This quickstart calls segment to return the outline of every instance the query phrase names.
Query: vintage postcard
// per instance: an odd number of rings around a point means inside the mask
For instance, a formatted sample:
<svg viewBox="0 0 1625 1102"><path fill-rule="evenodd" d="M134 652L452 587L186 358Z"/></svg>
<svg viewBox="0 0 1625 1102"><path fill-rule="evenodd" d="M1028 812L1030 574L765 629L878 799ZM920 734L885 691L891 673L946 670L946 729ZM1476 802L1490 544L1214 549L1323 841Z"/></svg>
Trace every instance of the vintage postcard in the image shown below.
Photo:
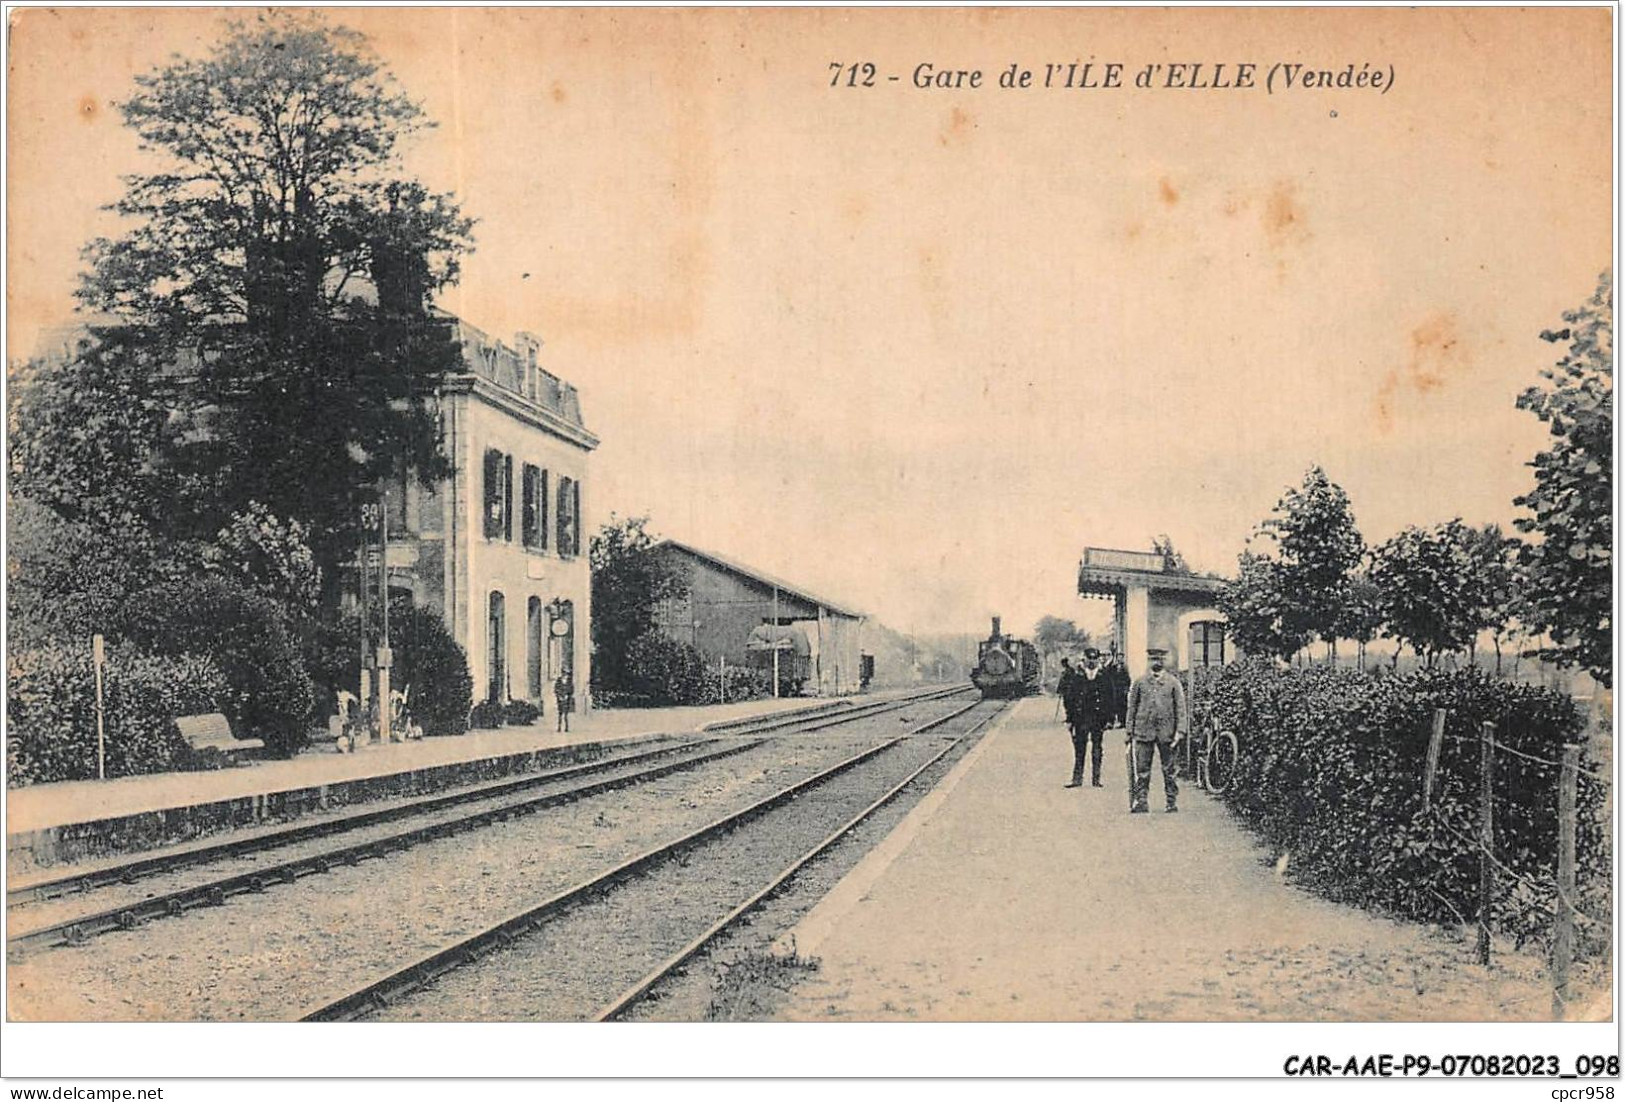
<svg viewBox="0 0 1625 1102"><path fill-rule="evenodd" d="M564 1023L923 1023L1087 1023L1091 1066L1023 1065L1041 1075L1616 1077L1613 685L1614 8L9 8L7 85L6 1018L60 1074L72 1023ZM1450 1023L1411 1042L1289 1043L1291 1023ZM1190 1039L1217 1025L1257 1026L1221 1049L1153 1045L1146 1021ZM367 1073L429 1075L446 1051L410 1045ZM314 1074L342 1066L347 1035L313 1026ZM480 1073L548 1074L507 1050ZM1484 1040L1482 1023L1564 1031ZM911 1071L984 1071L965 1053ZM800 1049L773 1070L828 1073Z"/></svg>

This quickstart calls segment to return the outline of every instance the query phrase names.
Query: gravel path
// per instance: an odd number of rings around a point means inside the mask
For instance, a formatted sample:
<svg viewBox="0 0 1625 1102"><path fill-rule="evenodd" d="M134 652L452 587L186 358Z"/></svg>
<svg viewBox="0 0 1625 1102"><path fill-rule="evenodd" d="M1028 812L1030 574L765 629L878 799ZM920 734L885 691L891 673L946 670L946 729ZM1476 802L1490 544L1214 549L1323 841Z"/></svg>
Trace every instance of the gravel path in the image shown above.
<svg viewBox="0 0 1625 1102"><path fill-rule="evenodd" d="M944 747L944 739L933 734L906 741L722 837L706 843L593 901L571 910L511 947L455 972L390 1008L380 1018L393 1021L576 1020L587 1017L690 940ZM950 729L963 730L985 713L979 711Z"/></svg>
<svg viewBox="0 0 1625 1102"><path fill-rule="evenodd" d="M1500 948L1489 971L1472 963L1471 944L1455 933L1385 919L1319 899L1292 886L1216 801L1187 790L1178 815L1127 815L1122 740L1110 733L1103 789L1063 789L1072 752L1046 698L1022 703L945 805L813 952L822 963L800 981L772 1016L791 1020L1328 1021L1546 1020L1550 1015L1550 991L1539 956ZM1608 978L1588 971L1594 1005L1609 1013Z"/></svg>
<svg viewBox="0 0 1625 1102"><path fill-rule="evenodd" d="M875 738L855 730L825 736L778 740L691 773L680 773L611 795L420 846L387 858L305 879L128 932L109 933L81 947L49 950L8 968L11 1015L20 1020L282 1020L323 1002L686 829L696 827L849 755Z"/></svg>
<svg viewBox="0 0 1625 1102"><path fill-rule="evenodd" d="M893 830L983 736L979 734L959 744L886 805L856 827L836 845L798 872L782 891L767 900L749 915L749 922L736 924L717 938L686 969L664 981L624 1017L629 1021L693 1022L711 1020L763 1020L781 1005L788 989L806 971L771 955L775 940L792 929L848 873Z"/></svg>

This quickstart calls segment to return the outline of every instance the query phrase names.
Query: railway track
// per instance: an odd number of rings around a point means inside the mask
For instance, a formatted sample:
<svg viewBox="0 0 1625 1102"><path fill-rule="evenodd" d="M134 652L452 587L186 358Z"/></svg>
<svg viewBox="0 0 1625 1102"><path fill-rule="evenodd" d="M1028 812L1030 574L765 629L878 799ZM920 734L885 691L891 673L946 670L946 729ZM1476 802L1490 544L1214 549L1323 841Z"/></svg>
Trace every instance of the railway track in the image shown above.
<svg viewBox="0 0 1625 1102"><path fill-rule="evenodd" d="M396 852L424 843L702 766L762 746L757 725L735 728L728 739L704 738L391 805L387 807L136 860L28 885L8 892L9 928L26 922L26 904L138 882L208 864L245 859L339 835L360 833L403 820L424 818L432 821L336 848L301 853L290 859L210 879L45 924L7 938L8 958L56 946L79 944L102 933L130 929L155 919L178 916L199 907L220 905L234 896L264 893L268 888ZM768 720L760 729L778 731L794 727L818 730L953 695L953 691L936 690L843 711L835 717L809 717L806 724ZM480 805L445 817L441 814L467 805ZM563 782L565 788L535 792Z"/></svg>
<svg viewBox="0 0 1625 1102"><path fill-rule="evenodd" d="M577 948L576 959L623 964L635 945L652 947L657 955L651 968L598 990L597 1001L588 1006L577 993L578 1012L549 1014L556 1018L617 1018L793 878L799 870L825 852L1003 711L1004 703L977 700L841 760L762 799L643 852L349 992L306 1011L302 1020L354 1020L398 1012L416 996L468 975L468 969L503 949L518 950L563 922L610 940L600 953ZM709 912L670 949L672 938L627 937L615 914L599 913L640 888L643 896L696 905ZM741 895L731 889L736 876L706 876L693 866L742 839L782 852L788 844L795 854L788 864L775 855L767 877L752 876L753 886ZM800 823L782 839L773 833L783 811L807 809L814 820L811 846L799 844L810 828ZM963 728L939 745L936 740L911 739L952 725ZM560 967L542 948L537 970L552 973ZM726 900L695 900L715 888ZM503 973L506 982L514 967L510 959ZM500 1014L498 1021L529 1016Z"/></svg>

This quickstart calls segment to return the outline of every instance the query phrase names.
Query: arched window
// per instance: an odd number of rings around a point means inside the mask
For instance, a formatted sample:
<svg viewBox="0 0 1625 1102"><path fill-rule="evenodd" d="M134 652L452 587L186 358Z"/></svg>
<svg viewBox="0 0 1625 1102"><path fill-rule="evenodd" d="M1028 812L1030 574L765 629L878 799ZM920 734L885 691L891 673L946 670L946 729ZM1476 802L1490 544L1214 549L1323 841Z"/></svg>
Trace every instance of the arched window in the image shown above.
<svg viewBox="0 0 1625 1102"><path fill-rule="evenodd" d="M488 686L487 699L500 702L507 700L505 655L506 651L505 606L504 595L499 591L492 591L489 598L487 653Z"/></svg>
<svg viewBox="0 0 1625 1102"><path fill-rule="evenodd" d="M531 700L542 700L544 690L543 657L545 653L545 637L548 629L542 599L532 595L527 602L527 653L526 657L527 675L527 694Z"/></svg>

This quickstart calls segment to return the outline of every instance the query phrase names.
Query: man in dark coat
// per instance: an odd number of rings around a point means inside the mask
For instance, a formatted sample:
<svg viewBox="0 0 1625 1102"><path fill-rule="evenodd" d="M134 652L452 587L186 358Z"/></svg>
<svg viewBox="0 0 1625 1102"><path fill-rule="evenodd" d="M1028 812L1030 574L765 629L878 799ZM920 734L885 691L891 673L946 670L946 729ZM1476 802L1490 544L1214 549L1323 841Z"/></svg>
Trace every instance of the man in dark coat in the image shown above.
<svg viewBox="0 0 1625 1102"><path fill-rule="evenodd" d="M1122 727L1126 725L1126 709L1128 696L1131 688L1131 678L1124 660L1114 649L1110 660L1106 667L1112 688L1114 704L1113 726Z"/></svg>
<svg viewBox="0 0 1625 1102"><path fill-rule="evenodd" d="M1074 745L1075 757L1077 753L1077 731L1075 719L1075 687L1078 673L1073 669L1070 658L1064 657L1060 661L1061 669L1056 691L1061 705L1064 710L1065 722ZM1076 787L1079 771L1075 768L1074 781L1066 787Z"/></svg>
<svg viewBox="0 0 1625 1102"><path fill-rule="evenodd" d="M1113 720L1117 709L1113 682L1109 672L1101 666L1099 649L1090 647L1085 649L1084 667L1073 672L1072 699L1069 705L1075 755L1073 778L1069 787L1081 787L1086 751L1091 767L1091 783L1093 787L1101 787L1102 733Z"/></svg>

